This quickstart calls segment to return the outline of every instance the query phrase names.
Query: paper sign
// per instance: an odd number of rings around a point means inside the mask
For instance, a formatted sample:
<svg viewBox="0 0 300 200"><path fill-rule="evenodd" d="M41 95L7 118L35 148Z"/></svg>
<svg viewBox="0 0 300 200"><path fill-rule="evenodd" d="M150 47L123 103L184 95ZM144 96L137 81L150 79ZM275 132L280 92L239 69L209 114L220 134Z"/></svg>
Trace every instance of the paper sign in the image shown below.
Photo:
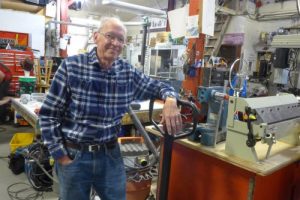
<svg viewBox="0 0 300 200"><path fill-rule="evenodd" d="M68 42L69 41L64 38L60 38L60 44L59 42L60 48L60 49L65 50L66 50Z"/></svg>
<svg viewBox="0 0 300 200"><path fill-rule="evenodd" d="M187 38L197 38L199 37L198 24L198 15L194 15L196 16L189 16L187 19L186 37Z"/></svg>
<svg viewBox="0 0 300 200"><path fill-rule="evenodd" d="M47 17L51 17L54 18L56 14L56 2L54 1L52 1L46 5L46 15Z"/></svg>
<svg viewBox="0 0 300 200"><path fill-rule="evenodd" d="M201 28L200 32L207 35L214 36L215 17L215 0L203 0L202 11L202 16L200 16L201 24L202 25Z"/></svg>
<svg viewBox="0 0 300 200"><path fill-rule="evenodd" d="M182 37L186 35L186 32L187 18L189 14L189 4L188 4L182 8L176 9L168 12L168 18L171 32L172 38L177 38Z"/></svg>

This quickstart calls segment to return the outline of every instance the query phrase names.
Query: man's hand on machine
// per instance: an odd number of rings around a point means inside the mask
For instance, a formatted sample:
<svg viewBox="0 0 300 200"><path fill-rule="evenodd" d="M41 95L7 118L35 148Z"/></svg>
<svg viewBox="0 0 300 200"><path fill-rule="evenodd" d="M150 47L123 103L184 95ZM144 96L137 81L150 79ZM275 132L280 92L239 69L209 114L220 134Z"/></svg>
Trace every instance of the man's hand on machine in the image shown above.
<svg viewBox="0 0 300 200"><path fill-rule="evenodd" d="M167 97L165 101L165 102L162 113L162 119L160 123L164 125L169 135L174 135L182 131L182 120L180 112L180 110L177 106L177 101L175 97Z"/></svg>

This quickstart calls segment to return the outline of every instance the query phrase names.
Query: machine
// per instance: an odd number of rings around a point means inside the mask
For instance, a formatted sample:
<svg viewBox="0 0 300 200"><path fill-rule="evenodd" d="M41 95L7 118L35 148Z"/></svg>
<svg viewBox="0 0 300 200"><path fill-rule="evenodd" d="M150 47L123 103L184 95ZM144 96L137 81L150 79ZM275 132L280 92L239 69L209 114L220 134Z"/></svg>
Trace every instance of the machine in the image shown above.
<svg viewBox="0 0 300 200"><path fill-rule="evenodd" d="M227 134L225 147L225 151L227 154L236 156L246 160L259 162L269 157L273 144L274 146L277 140L294 146L299 145L300 121L300 104L295 96L291 94L282 94L279 96L273 96L253 98L230 97L228 106L227 129ZM260 141L261 144L256 143Z"/></svg>
<svg viewBox="0 0 300 200"><path fill-rule="evenodd" d="M219 142L226 140L226 129L227 107L227 102L228 96L224 90L225 90L223 86L213 86L209 87L201 86L198 89L198 100L201 104L201 114L207 118L206 123L201 123L197 124L197 130L194 136L189 137L195 141L200 140L201 144L208 146L215 146Z"/></svg>

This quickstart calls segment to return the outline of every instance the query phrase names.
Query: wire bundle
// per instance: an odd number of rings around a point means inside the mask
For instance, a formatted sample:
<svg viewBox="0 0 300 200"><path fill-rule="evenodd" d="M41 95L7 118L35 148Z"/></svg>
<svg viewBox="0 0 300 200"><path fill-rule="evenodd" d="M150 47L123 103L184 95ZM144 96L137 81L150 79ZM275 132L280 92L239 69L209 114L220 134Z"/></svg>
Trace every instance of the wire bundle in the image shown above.
<svg viewBox="0 0 300 200"><path fill-rule="evenodd" d="M25 158L25 172L30 183L36 191L52 191L53 180L52 175L52 167L50 164L49 159L50 155L46 147L40 143L36 143L28 147L28 152Z"/></svg>

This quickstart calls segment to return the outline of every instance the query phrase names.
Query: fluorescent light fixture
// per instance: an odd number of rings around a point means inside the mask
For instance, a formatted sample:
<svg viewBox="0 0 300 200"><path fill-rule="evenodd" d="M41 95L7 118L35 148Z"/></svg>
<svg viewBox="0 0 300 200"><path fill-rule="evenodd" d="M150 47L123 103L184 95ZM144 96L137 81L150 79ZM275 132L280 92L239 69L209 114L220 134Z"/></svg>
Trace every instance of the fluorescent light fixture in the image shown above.
<svg viewBox="0 0 300 200"><path fill-rule="evenodd" d="M115 7L131 11L135 11L144 14L146 13L154 15L166 15L166 12L162 10L151 8L134 4L123 2L115 0L103 0L102 3L104 5L108 5L115 6Z"/></svg>

